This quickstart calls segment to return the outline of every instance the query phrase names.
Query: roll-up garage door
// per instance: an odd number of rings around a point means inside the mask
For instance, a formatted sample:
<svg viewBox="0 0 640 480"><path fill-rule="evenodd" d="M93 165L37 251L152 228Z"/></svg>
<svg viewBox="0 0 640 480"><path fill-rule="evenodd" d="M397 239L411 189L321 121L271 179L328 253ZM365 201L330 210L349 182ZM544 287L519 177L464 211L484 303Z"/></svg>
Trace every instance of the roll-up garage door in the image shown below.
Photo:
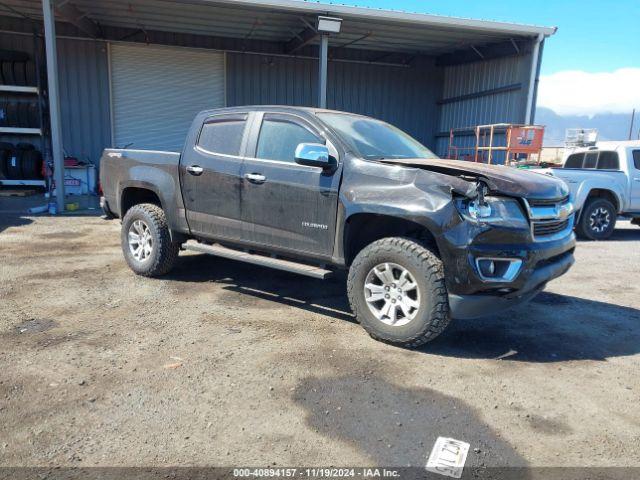
<svg viewBox="0 0 640 480"><path fill-rule="evenodd" d="M205 109L223 107L225 102L225 65L223 53L181 48L142 45L112 44L110 59L114 138L115 147L146 149L180 151L195 114Z"/></svg>

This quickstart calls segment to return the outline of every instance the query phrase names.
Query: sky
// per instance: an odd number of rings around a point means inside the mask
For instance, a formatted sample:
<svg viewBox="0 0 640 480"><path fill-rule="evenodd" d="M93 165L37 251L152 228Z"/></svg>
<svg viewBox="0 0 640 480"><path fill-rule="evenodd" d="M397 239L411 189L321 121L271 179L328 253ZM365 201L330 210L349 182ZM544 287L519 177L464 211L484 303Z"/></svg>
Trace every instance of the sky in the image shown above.
<svg viewBox="0 0 640 480"><path fill-rule="evenodd" d="M340 0L344 4L461 17L558 27L558 32L545 42L538 99L538 105L548 107L560 114L569 115L579 114L592 116L598 113L630 113L633 107L640 109L640 0L533 0L528 2L496 0Z"/></svg>

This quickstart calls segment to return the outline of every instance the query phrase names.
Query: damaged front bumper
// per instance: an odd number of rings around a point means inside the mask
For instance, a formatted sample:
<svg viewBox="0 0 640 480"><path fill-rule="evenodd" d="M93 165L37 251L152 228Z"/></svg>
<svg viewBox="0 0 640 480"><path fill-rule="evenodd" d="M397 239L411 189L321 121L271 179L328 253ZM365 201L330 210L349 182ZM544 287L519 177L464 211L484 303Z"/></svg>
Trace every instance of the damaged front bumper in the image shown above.
<svg viewBox="0 0 640 480"><path fill-rule="evenodd" d="M566 273L574 263L573 250L572 249L548 262L540 262L540 266L533 269L532 273L527 276L521 288L501 294L498 290L495 294L484 294L480 293L467 295L449 294L449 304L452 317L458 319L471 319L497 313L522 304L528 302L544 289L546 283Z"/></svg>
<svg viewBox="0 0 640 480"><path fill-rule="evenodd" d="M490 315L522 304L530 300L543 290L548 282L566 273L574 263L575 236L572 230L572 221L564 237L546 241L534 241L528 231L514 230L491 231L489 237L485 234L477 235L470 245L449 245L442 250L443 256L448 257L447 266L447 284L451 314L453 318L468 319ZM512 277L504 281L500 279L488 279L483 275L477 259L491 259L517 262L518 269Z"/></svg>

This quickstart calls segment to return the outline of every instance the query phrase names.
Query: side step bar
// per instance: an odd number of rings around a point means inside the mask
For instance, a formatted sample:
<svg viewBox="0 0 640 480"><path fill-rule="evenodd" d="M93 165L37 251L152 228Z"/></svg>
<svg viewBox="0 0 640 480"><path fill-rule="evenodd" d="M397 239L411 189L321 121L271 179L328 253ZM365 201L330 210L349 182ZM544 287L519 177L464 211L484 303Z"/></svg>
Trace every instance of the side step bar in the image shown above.
<svg viewBox="0 0 640 480"><path fill-rule="evenodd" d="M295 273L308 276L319 279L325 279L331 276L333 272L329 270L316 266L299 263L293 261L269 257L264 255L249 253L232 249L217 244L209 245L190 241L183 245L184 249L213 255L225 258Z"/></svg>

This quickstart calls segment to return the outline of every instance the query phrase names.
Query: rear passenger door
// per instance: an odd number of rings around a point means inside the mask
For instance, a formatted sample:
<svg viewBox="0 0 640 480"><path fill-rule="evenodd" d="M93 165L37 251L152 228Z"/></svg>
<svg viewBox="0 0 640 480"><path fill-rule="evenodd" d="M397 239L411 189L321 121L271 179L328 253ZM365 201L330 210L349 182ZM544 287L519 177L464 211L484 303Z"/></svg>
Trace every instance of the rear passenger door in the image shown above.
<svg viewBox="0 0 640 480"><path fill-rule="evenodd" d="M242 169L242 209L245 226L245 237L253 243L272 247L276 250L306 252L317 257L330 257L333 252L339 183L341 174L341 164L338 158L338 168L330 173L319 167L304 166L295 163L294 153L300 143L324 143L328 142L314 125L296 114L268 113L257 114L252 128L251 141Z"/></svg>
<svg viewBox="0 0 640 480"><path fill-rule="evenodd" d="M240 204L240 178L244 151L246 147L246 133L249 113L233 113L212 115L204 119L201 127L195 138L186 139L189 146L183 153L180 164L181 183L186 212L186 217L192 233L211 238L232 239L240 239L242 235Z"/></svg>

